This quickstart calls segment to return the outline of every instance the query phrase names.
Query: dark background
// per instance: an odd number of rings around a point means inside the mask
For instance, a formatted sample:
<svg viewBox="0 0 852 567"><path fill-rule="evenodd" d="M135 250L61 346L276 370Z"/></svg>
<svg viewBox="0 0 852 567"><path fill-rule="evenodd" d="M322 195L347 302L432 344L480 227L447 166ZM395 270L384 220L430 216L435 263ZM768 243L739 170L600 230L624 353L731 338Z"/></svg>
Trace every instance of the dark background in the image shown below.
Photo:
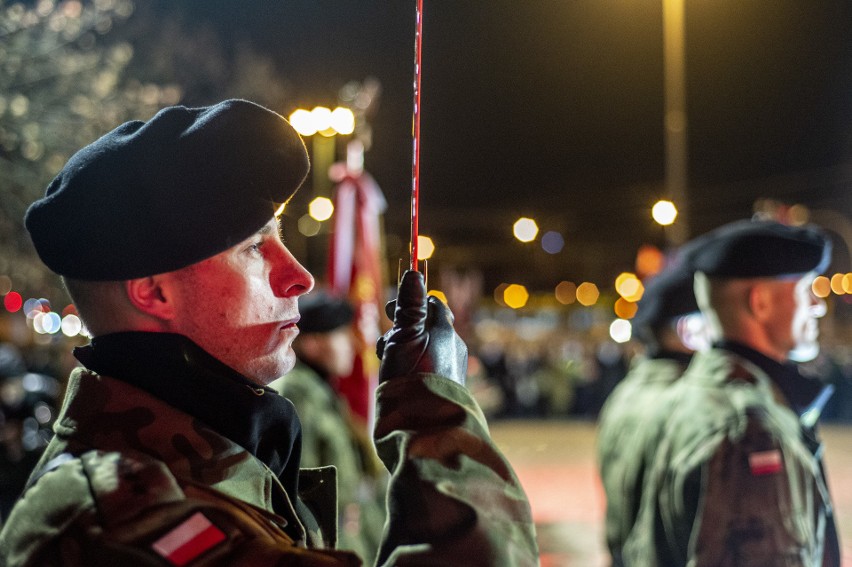
<svg viewBox="0 0 852 567"><path fill-rule="evenodd" d="M432 236L438 249L435 268L483 269L487 286L510 280L546 290L562 279L589 280L605 285L632 264L640 244L667 245L666 234L649 218L652 203L665 196L664 175L662 2L627 0L425 0L424 11L421 178L421 233ZM852 9L845 1L767 0L689 0L685 7L689 173L688 203L677 203L688 219L691 237L725 222L750 216L758 198L808 205L816 222L831 218L829 229L842 236L852 204L849 191L852 114ZM406 256L411 166L411 128L415 0L306 0L235 2L220 0L185 0L163 4L163 18L179 12L193 25L215 27L225 42L245 41L272 55L291 88L293 106L334 105L337 91L346 81L375 76L382 84L381 104L371 120L374 138L365 163L386 194L390 255ZM542 230L559 230L567 240L563 251L551 257L536 244L521 245L511 237L511 224L520 215L536 217ZM851 268L842 242L835 262L842 271Z"/></svg>

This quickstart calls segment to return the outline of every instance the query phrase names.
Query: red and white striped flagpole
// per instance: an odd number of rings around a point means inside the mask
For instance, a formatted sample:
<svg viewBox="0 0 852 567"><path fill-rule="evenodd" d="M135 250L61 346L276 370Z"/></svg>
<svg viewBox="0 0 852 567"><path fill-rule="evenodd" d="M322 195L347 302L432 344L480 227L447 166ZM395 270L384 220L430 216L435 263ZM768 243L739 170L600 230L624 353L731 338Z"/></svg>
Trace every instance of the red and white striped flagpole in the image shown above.
<svg viewBox="0 0 852 567"><path fill-rule="evenodd" d="M414 102L413 111L413 154L412 177L411 218L410 269L418 272L418 252L420 184L420 163L419 159L420 141L421 78L422 46L422 26L423 0L417 0L415 44Z"/></svg>

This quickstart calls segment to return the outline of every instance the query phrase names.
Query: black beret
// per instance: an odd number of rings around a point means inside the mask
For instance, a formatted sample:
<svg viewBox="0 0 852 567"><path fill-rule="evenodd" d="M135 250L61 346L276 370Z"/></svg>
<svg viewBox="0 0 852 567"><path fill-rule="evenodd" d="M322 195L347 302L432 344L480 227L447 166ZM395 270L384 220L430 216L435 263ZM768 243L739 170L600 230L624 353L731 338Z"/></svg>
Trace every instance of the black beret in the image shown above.
<svg viewBox="0 0 852 567"><path fill-rule="evenodd" d="M328 333L351 323L354 317L354 310L350 303L344 299L334 296L322 291L314 291L309 295L299 299L300 320L298 326L301 333Z"/></svg>
<svg viewBox="0 0 852 567"><path fill-rule="evenodd" d="M743 220L724 225L695 240L689 247L689 261L694 269L713 277L732 278L777 277L797 275L809 272L823 272L828 266L831 256L831 242L821 230L811 226L794 227L773 221Z"/></svg>
<svg viewBox="0 0 852 567"><path fill-rule="evenodd" d="M656 328L677 317L699 311L693 289L694 273L686 263L679 262L669 266L646 283L644 293L638 304L638 310L632 321L633 328Z"/></svg>
<svg viewBox="0 0 852 567"><path fill-rule="evenodd" d="M271 219L277 205L287 201L304 181L310 166L303 141L286 120L270 110L245 100L228 100L213 106L200 108L172 107L163 109L147 122L137 121L125 123L76 153L47 188L45 196L31 205L24 221L43 263L58 274L82 280L124 280L176 270L205 259L227 249L252 235Z"/></svg>

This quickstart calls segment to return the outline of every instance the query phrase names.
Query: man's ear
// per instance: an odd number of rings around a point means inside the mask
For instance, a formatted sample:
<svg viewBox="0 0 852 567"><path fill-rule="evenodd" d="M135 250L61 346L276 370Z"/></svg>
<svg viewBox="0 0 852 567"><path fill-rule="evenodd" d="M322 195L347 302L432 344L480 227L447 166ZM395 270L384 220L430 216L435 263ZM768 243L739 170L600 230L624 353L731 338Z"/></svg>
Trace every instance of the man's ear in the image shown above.
<svg viewBox="0 0 852 567"><path fill-rule="evenodd" d="M756 283L748 288L748 305L752 315L757 321L764 322L769 318L772 312L774 299L772 292L771 286L760 283Z"/></svg>
<svg viewBox="0 0 852 567"><path fill-rule="evenodd" d="M133 306L140 311L155 318L166 321L173 319L175 314L174 303L171 299L171 295L166 288L163 279L158 276L149 276L140 278L125 281L125 288L129 299Z"/></svg>

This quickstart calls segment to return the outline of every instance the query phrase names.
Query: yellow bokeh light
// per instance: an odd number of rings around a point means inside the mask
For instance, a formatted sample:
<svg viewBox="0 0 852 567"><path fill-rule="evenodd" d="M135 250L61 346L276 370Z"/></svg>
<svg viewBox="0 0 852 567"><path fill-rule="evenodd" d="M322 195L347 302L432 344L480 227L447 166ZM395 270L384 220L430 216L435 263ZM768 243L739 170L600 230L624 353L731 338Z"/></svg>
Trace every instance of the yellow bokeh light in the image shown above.
<svg viewBox="0 0 852 567"><path fill-rule="evenodd" d="M582 282L577 288L576 293L577 301L584 306L590 306L596 303L600 295L598 288L594 283L588 282Z"/></svg>
<svg viewBox="0 0 852 567"><path fill-rule="evenodd" d="M310 111L303 109L297 109L289 116L289 122L298 133L303 136L310 136L316 133L317 129L314 125Z"/></svg>
<svg viewBox="0 0 852 567"><path fill-rule="evenodd" d="M530 242L535 239L539 231L537 224L533 219L522 217L515 222L513 226L513 234L520 242Z"/></svg>
<svg viewBox="0 0 852 567"><path fill-rule="evenodd" d="M830 284L831 291L838 295L844 295L845 293L843 286L843 279L845 274L836 273L831 277Z"/></svg>
<svg viewBox="0 0 852 567"><path fill-rule="evenodd" d="M434 243L430 237L422 235L418 235L418 249L417 254L418 260L426 260L431 258L434 253L435 249Z"/></svg>
<svg viewBox="0 0 852 567"><path fill-rule="evenodd" d="M338 134L347 135L354 132L355 124L355 117L353 113L350 109L343 107L336 107L331 113L331 126Z"/></svg>
<svg viewBox="0 0 852 567"><path fill-rule="evenodd" d="M678 212L673 202L666 200L659 200L652 208L652 217L657 223L663 226L667 226L673 224L678 214Z"/></svg>
<svg viewBox="0 0 852 567"><path fill-rule="evenodd" d="M562 281L555 287L555 296L558 302L564 305L573 304L576 300L576 294L577 286L572 282L566 281Z"/></svg>
<svg viewBox="0 0 852 567"><path fill-rule="evenodd" d="M846 294L852 294L852 273L848 273L843 276L841 281L841 285L843 290Z"/></svg>
<svg viewBox="0 0 852 567"><path fill-rule="evenodd" d="M503 295L503 300L507 306L513 309L518 309L524 307L529 299L529 294L527 290L523 285L515 284L511 284L505 288Z"/></svg>
<svg viewBox="0 0 852 567"><path fill-rule="evenodd" d="M616 279L615 286L616 290L622 297L628 301L633 302L639 301L644 293L644 286L634 273L622 272Z"/></svg>
<svg viewBox="0 0 852 567"><path fill-rule="evenodd" d="M321 222L330 219L334 211L334 206L331 200L325 197L317 197L311 201L308 208L309 215L314 219Z"/></svg>
<svg viewBox="0 0 852 567"><path fill-rule="evenodd" d="M429 296L433 296L441 300L444 304L448 304L448 301L445 293L439 290L429 290L428 293Z"/></svg>
<svg viewBox="0 0 852 567"><path fill-rule="evenodd" d="M619 298L614 305L614 312L619 318L627 320L632 319L635 315L638 309L638 305L634 302L632 302L624 298Z"/></svg>
<svg viewBox="0 0 852 567"><path fill-rule="evenodd" d="M815 295L820 298L826 298L830 295L831 291L830 279L825 276L819 276L814 279L812 286L812 290Z"/></svg>

